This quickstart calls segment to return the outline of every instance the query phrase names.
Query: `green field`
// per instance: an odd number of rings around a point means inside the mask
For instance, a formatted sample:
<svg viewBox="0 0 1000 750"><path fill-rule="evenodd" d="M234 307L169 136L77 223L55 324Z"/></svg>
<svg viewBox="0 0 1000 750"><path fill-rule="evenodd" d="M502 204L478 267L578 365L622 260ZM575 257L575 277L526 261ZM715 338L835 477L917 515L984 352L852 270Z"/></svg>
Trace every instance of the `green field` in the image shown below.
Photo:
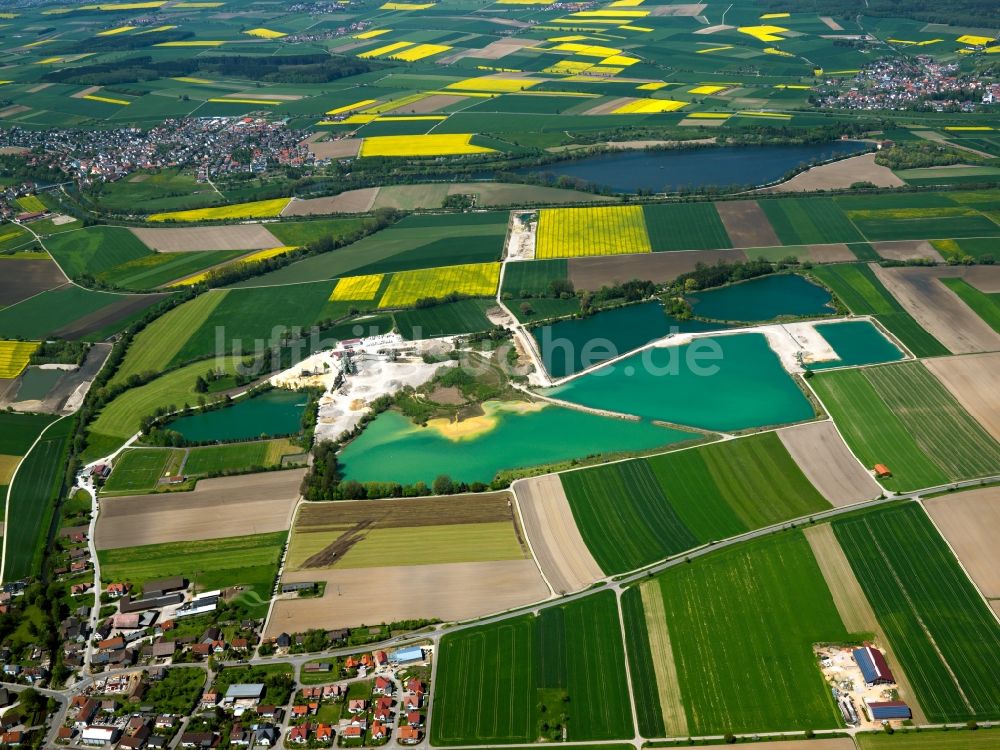
<svg viewBox="0 0 1000 750"><path fill-rule="evenodd" d="M509 294L516 298L521 298L527 296L550 294L550 281L568 279L568 262L564 259L545 260L510 263L505 265L501 291L505 295Z"/></svg>
<svg viewBox="0 0 1000 750"><path fill-rule="evenodd" d="M783 197L779 199L760 200L759 204L783 244L790 245L861 242L865 240L852 223L847 214L830 198L793 198Z"/></svg>
<svg viewBox="0 0 1000 750"><path fill-rule="evenodd" d="M624 592L621 598L622 615L626 642L632 689L635 704L639 733L645 737L662 737L667 735L659 698L660 690L652 663L650 640L639 587L631 587Z"/></svg>
<svg viewBox="0 0 1000 750"><path fill-rule="evenodd" d="M644 206L643 210L651 247L655 251L729 248L732 244L713 203L691 203L689 204L661 204Z"/></svg>
<svg viewBox="0 0 1000 750"><path fill-rule="evenodd" d="M58 499L64 482L69 442L77 421L72 417L65 417L51 425L24 459L9 491L9 501L5 532L7 539L4 561L4 581L10 581L37 574L55 503Z"/></svg>
<svg viewBox="0 0 1000 750"><path fill-rule="evenodd" d="M189 476L248 471L254 468L269 468L280 465L282 455L301 453L303 449L290 443L287 439L272 440L199 447L190 449L183 467L184 474Z"/></svg>
<svg viewBox="0 0 1000 750"><path fill-rule="evenodd" d="M273 222L266 225L267 229L286 246L301 246L323 238L339 238L361 229L363 225L363 220L355 218L335 218L310 220Z"/></svg>
<svg viewBox="0 0 1000 750"><path fill-rule="evenodd" d="M884 732L869 732L855 734L855 740L860 750L992 750L1000 745L1000 730L996 729L989 730L981 728L974 731L936 731L904 732L898 731L891 735Z"/></svg>
<svg viewBox="0 0 1000 750"><path fill-rule="evenodd" d="M73 285L69 285L41 293L9 307L0 310L0 338L21 338L37 340L49 336L91 314L127 299L125 295L89 290Z"/></svg>
<svg viewBox="0 0 1000 750"><path fill-rule="evenodd" d="M853 313L860 315L872 315L918 357L948 355L948 350L928 333L906 312L876 277L869 266L858 264L834 264L814 267L811 272L817 279L834 292Z"/></svg>
<svg viewBox="0 0 1000 750"><path fill-rule="evenodd" d="M432 307L401 311L393 314L400 334L408 339L425 338L488 331L495 326L485 317L485 311L497 305L493 299L470 299L436 305Z"/></svg>
<svg viewBox="0 0 1000 750"><path fill-rule="evenodd" d="M104 484L105 492L126 493L138 493L150 491L155 488L160 478L164 477L168 466L172 464L176 466L183 453L181 449L157 448L149 449L130 449L123 453L115 462L113 472Z"/></svg>
<svg viewBox="0 0 1000 750"><path fill-rule="evenodd" d="M828 508L828 504L808 482L774 432L646 458L564 473L560 477L580 532L599 565L610 575L632 570L699 545Z"/></svg>
<svg viewBox="0 0 1000 750"><path fill-rule="evenodd" d="M816 642L845 642L850 640L807 541L799 530L729 548L666 571L658 578L689 731L692 735L744 732L811 729L840 726L840 719L811 648Z"/></svg>
<svg viewBox="0 0 1000 750"><path fill-rule="evenodd" d="M441 642L435 689L435 717L430 730L434 745L485 744L528 742L539 736L563 736L556 724L564 724L568 741L622 739L632 735L628 693L623 666L624 657L615 598L611 592L604 592L557 607L544 608L539 616L527 615L446 635Z"/></svg>
<svg viewBox="0 0 1000 750"><path fill-rule="evenodd" d="M1000 470L1000 445L982 429L920 362L905 362L891 365L825 373L816 376L810 382L831 414L852 450L867 467L879 463L887 465L894 475L883 483L894 490L911 490L994 473Z"/></svg>
<svg viewBox="0 0 1000 750"><path fill-rule="evenodd" d="M225 298L227 291L210 291L174 308L151 323L135 336L122 363L110 381L111 385L125 383L130 376L153 372L162 372L174 358L194 331L198 330Z"/></svg>
<svg viewBox="0 0 1000 750"><path fill-rule="evenodd" d="M116 266L151 255L152 251L147 247L127 228L112 226L94 226L76 231L55 235L46 241L46 246L54 258L70 278L77 278L84 274L95 276Z"/></svg>
<svg viewBox="0 0 1000 750"><path fill-rule="evenodd" d="M54 418L48 415L0 411L0 455L22 456L29 449L44 427L51 423Z"/></svg>
<svg viewBox="0 0 1000 750"><path fill-rule="evenodd" d="M1000 234L1000 227L974 208L950 207L911 209L888 209L856 210L848 212L851 219L868 241L933 239L995 236Z"/></svg>
<svg viewBox="0 0 1000 750"><path fill-rule="evenodd" d="M1000 634L1000 625L921 508L911 503L833 522L834 531L890 642L917 695L921 706L930 722L981 721L1000 717Z"/></svg>
<svg viewBox="0 0 1000 750"><path fill-rule="evenodd" d="M277 572L278 561L288 533L282 531L272 533L220 539L159 544L98 551L103 583L114 581L129 581L138 586L148 580L182 574L204 591L241 585L251 589L240 596L253 605L254 616L262 616L267 610L267 603Z"/></svg>
<svg viewBox="0 0 1000 750"><path fill-rule="evenodd" d="M953 291L987 323L996 331L1000 333L1000 294L995 293L989 294L980 291L961 278L940 278L941 282Z"/></svg>
<svg viewBox="0 0 1000 750"><path fill-rule="evenodd" d="M196 273L246 254L245 250L223 250L180 253L158 253L147 255L111 268L95 275L99 281L127 289L150 290L173 281Z"/></svg>

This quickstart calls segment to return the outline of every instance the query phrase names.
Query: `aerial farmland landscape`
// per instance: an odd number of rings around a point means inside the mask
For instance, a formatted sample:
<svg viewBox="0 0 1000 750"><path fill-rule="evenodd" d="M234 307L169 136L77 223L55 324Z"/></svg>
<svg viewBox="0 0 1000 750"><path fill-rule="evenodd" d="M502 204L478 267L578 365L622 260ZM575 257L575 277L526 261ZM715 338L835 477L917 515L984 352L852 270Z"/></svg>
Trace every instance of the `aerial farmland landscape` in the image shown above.
<svg viewBox="0 0 1000 750"><path fill-rule="evenodd" d="M1000 5L989 0L749 0L690 2L675 0L0 0L0 750L213 750L376 747L619 750L751 744L769 750L975 750L1000 748L1000 104Z"/></svg>

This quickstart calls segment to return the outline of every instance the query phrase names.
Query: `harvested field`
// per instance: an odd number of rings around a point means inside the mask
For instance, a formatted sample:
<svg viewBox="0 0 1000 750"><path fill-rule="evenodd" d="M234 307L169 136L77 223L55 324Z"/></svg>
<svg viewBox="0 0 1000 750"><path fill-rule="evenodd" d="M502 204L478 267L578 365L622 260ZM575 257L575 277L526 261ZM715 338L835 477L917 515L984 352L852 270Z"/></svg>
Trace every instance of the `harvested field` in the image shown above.
<svg viewBox="0 0 1000 750"><path fill-rule="evenodd" d="M569 277L577 289L594 290L611 283L639 279L662 283L671 281L679 275L695 270L697 264L713 265L721 261L732 263L747 261L745 253L738 249L705 250L595 257L575 257L568 260Z"/></svg>
<svg viewBox="0 0 1000 750"><path fill-rule="evenodd" d="M602 578L604 574L592 556L577 527L559 476L553 474L516 481L512 487L518 499L518 505L527 537L537 561L553 590L559 594L579 590Z"/></svg>
<svg viewBox="0 0 1000 750"><path fill-rule="evenodd" d="M10 306L41 292L54 288L66 283L66 279L59 267L52 260L42 259L28 259L4 258L0 261L0 270L6 271L0 275L0 307Z"/></svg>
<svg viewBox="0 0 1000 750"><path fill-rule="evenodd" d="M171 253L212 250L248 250L273 248L284 245L261 224L234 224L225 226L161 228L132 228L131 231L147 246L159 252Z"/></svg>
<svg viewBox="0 0 1000 750"><path fill-rule="evenodd" d="M486 45L480 49L467 52L464 56L482 59L497 60L527 47L534 47L541 44L541 40L533 39L500 39Z"/></svg>
<svg viewBox="0 0 1000 750"><path fill-rule="evenodd" d="M902 261L920 259L927 259L937 262L943 262L943 258L930 242L925 240L901 240L895 241L872 242L872 246L881 257L886 259Z"/></svg>
<svg viewBox="0 0 1000 750"><path fill-rule="evenodd" d="M996 543L996 529L1000 528L1000 487L988 487L935 498L924 502L925 509L958 558L960 562L984 596L991 599L1000 598L1000 548Z"/></svg>
<svg viewBox="0 0 1000 750"><path fill-rule="evenodd" d="M0 118L5 119L30 110L30 107L22 105L12 105L7 107L0 109ZM18 146L18 152L23 151Z"/></svg>
<svg viewBox="0 0 1000 750"><path fill-rule="evenodd" d="M418 115L431 113L436 111L456 104L466 99L464 95L435 94L411 103L387 110L382 114L413 114Z"/></svg>
<svg viewBox="0 0 1000 750"><path fill-rule="evenodd" d="M734 247L770 247L782 244L763 211L756 201L742 200L738 201L722 201L714 204Z"/></svg>
<svg viewBox="0 0 1000 750"><path fill-rule="evenodd" d="M349 158L358 156L361 147L362 139L356 138L345 138L337 140L320 141L318 142L312 141L307 144L309 149L317 159Z"/></svg>
<svg viewBox="0 0 1000 750"><path fill-rule="evenodd" d="M98 549L111 549L183 541L192 541L266 533L289 529L292 511L299 495L299 485L306 470L298 469L201 480L193 492L128 496L104 499L94 539Z"/></svg>
<svg viewBox="0 0 1000 750"><path fill-rule="evenodd" d="M1000 266L975 266L971 267L954 269L947 269L959 271L958 275L971 285L980 291L986 293L1000 293Z"/></svg>
<svg viewBox="0 0 1000 750"><path fill-rule="evenodd" d="M834 243L832 244L812 244L807 246L812 260L817 263L852 262L856 260L856 256L845 243Z"/></svg>
<svg viewBox="0 0 1000 750"><path fill-rule="evenodd" d="M873 263L872 269L877 277L900 304L916 321L951 352L957 354L1000 350L1000 336L954 293L937 279L937 268L883 268Z"/></svg>
<svg viewBox="0 0 1000 750"><path fill-rule="evenodd" d="M346 191L338 195L307 199L301 199L293 198L283 211L281 216L298 216L319 215L339 213L365 213L371 209L379 192L380 188L375 187Z"/></svg>
<svg viewBox="0 0 1000 750"><path fill-rule="evenodd" d="M652 580L641 583L639 589L642 601L649 641L651 660L656 678L660 705L666 736L683 737L689 733L687 719L681 694L681 690L668 629L661 588L657 581Z"/></svg>
<svg viewBox="0 0 1000 750"><path fill-rule="evenodd" d="M833 31L842 31L844 30L842 26L832 18L828 16L820 16L819 19Z"/></svg>
<svg viewBox="0 0 1000 750"><path fill-rule="evenodd" d="M81 317L72 323L52 332L48 335L54 338L60 338L73 339L82 337L100 330L128 317L158 302L168 295L162 294L144 294L142 295L128 295L115 302L87 315Z"/></svg>
<svg viewBox="0 0 1000 750"><path fill-rule="evenodd" d="M613 113L614 111L623 106L637 100L633 97L617 97L601 103L588 110L583 113L585 115L605 115Z"/></svg>
<svg viewBox="0 0 1000 750"><path fill-rule="evenodd" d="M875 164L875 153L868 153L813 167L778 185L764 189L762 192L776 193L789 192L803 192L847 188L858 182L870 182L880 187L896 187L904 185L904 181L897 176L888 168Z"/></svg>
<svg viewBox="0 0 1000 750"><path fill-rule="evenodd" d="M534 562L530 560L508 560L503 561L353 569L306 570L285 573L282 582L321 581L326 582L326 595L315 599L285 599L276 602L265 635L274 636L284 631L299 632L312 628L354 627L367 623L419 618L440 618L447 621L472 618L544 600L549 594Z"/></svg>
<svg viewBox="0 0 1000 750"><path fill-rule="evenodd" d="M897 682L901 698L910 705L915 722L924 723L928 720L916 699L916 695L879 622L830 524L807 527L803 531L830 592L838 612L848 632L857 633L875 633L877 644L885 653Z"/></svg>
<svg viewBox="0 0 1000 750"><path fill-rule="evenodd" d="M927 367L976 421L997 440L1000 441L1000 353L984 354L923 360L923 364Z"/></svg>
<svg viewBox="0 0 1000 750"><path fill-rule="evenodd" d="M832 505L839 507L875 498L882 494L882 489L851 453L831 420L799 425L779 430L777 434L784 446L808 479Z"/></svg>
<svg viewBox="0 0 1000 750"><path fill-rule="evenodd" d="M102 86L94 85L83 89L70 95L71 98L82 99L94 94L101 90Z"/></svg>

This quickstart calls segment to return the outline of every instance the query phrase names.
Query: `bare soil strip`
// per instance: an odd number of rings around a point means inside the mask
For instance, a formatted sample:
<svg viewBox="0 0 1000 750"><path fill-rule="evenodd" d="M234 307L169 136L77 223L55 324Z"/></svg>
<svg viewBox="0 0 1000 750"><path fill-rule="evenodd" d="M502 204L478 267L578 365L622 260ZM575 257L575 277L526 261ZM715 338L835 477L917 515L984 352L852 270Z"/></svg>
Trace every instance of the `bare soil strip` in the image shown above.
<svg viewBox="0 0 1000 750"><path fill-rule="evenodd" d="M542 43L539 39L499 39L479 49L468 50L459 55L454 55L450 58L441 60L442 63L449 63L464 57L473 57L479 59L497 60L526 48L535 47Z"/></svg>
<svg viewBox="0 0 1000 750"><path fill-rule="evenodd" d="M923 360L924 365L929 369L956 399L996 440L1000 441L1000 354L996 353Z"/></svg>
<svg viewBox="0 0 1000 750"><path fill-rule="evenodd" d="M943 262L943 259L938 251L927 240L903 240L897 241L873 242L872 246L880 256L886 259L904 261L918 259L927 259L937 262Z"/></svg>
<svg viewBox="0 0 1000 750"><path fill-rule="evenodd" d="M916 321L953 353L958 354L1000 350L1000 336L952 291L938 281L936 268L883 268L876 264L870 264L877 277Z"/></svg>
<svg viewBox="0 0 1000 750"><path fill-rule="evenodd" d="M451 106L463 101L469 97L459 94L453 95L439 94L435 94L424 98L415 102L388 110L383 114L413 114L418 115L432 113L443 108Z"/></svg>
<svg viewBox="0 0 1000 750"><path fill-rule="evenodd" d="M778 185L766 188L760 192L784 193L789 192L802 192L842 188L846 188L857 182L869 182L881 187L895 187L905 185L904 181L898 177L888 168L876 164L874 153L860 155L813 167Z"/></svg>
<svg viewBox="0 0 1000 750"><path fill-rule="evenodd" d="M179 227L159 228L131 228L132 233L147 246L159 252L170 253L216 250L253 250L279 247L284 244L260 224L234 224L225 226Z"/></svg>
<svg viewBox="0 0 1000 750"><path fill-rule="evenodd" d="M95 536L97 549L112 549L170 542L202 540L273 532L289 528L292 510L299 496L299 487L306 469L298 469L201 480L194 491L104 498Z"/></svg>
<svg viewBox="0 0 1000 750"><path fill-rule="evenodd" d="M22 105L11 105L0 110L0 118L7 118L30 110L30 107Z"/></svg>
<svg viewBox="0 0 1000 750"><path fill-rule="evenodd" d="M938 529L949 543L963 566L984 596L993 599L1000 597L1000 547L996 542L996 530L1000 528L1000 487L988 487L935 498L924 502L925 508Z"/></svg>
<svg viewBox="0 0 1000 750"><path fill-rule="evenodd" d="M341 138L343 139L314 142L309 142L308 147L317 159L349 158L357 156L360 150L362 139L358 138Z"/></svg>
<svg viewBox="0 0 1000 750"><path fill-rule="evenodd" d="M818 18L832 30L837 31L844 31L843 27L833 19L830 17L825 17L821 16Z"/></svg>
<svg viewBox="0 0 1000 750"><path fill-rule="evenodd" d="M609 114L620 107L631 102L636 101L636 97L615 97L583 112L584 115L602 115Z"/></svg>
<svg viewBox="0 0 1000 750"><path fill-rule="evenodd" d="M656 580L642 582L639 587L642 600L653 668L656 676L660 705L666 736L682 737L688 734L688 726L675 662L672 650L660 585Z"/></svg>
<svg viewBox="0 0 1000 750"><path fill-rule="evenodd" d="M594 559L578 530L558 475L548 475L516 481L512 488L517 496L526 534L537 561L550 585L556 593L567 593L583 589L603 577L603 572Z"/></svg>
<svg viewBox="0 0 1000 750"><path fill-rule="evenodd" d="M702 3L690 3L686 4L662 5L650 8L650 16L694 17L702 14L707 5Z"/></svg>
<svg viewBox="0 0 1000 750"><path fill-rule="evenodd" d="M87 96L92 95L101 90L102 86L98 85L94 85L86 88L82 90L70 95L71 98L82 99Z"/></svg>
<svg viewBox="0 0 1000 750"><path fill-rule="evenodd" d="M866 632L875 633L877 646L885 652L896 680L901 699L909 704L915 723L926 723L927 719L916 698L916 694L909 682L862 588L856 578L848 560L837 540L831 525L827 523L806 528L803 531L831 594L836 607L847 630L858 633Z"/></svg>
<svg viewBox="0 0 1000 750"><path fill-rule="evenodd" d="M42 292L63 285L67 280L54 261L40 258L26 259L7 258L0 261L0 270L4 271L0 276L0 306L9 306Z"/></svg>
<svg viewBox="0 0 1000 750"><path fill-rule="evenodd" d="M143 294L141 295L128 295L120 298L115 302L88 315L82 317L70 324L50 333L51 338L78 338L102 329L114 323L157 303L164 298L166 294Z"/></svg>
<svg viewBox="0 0 1000 750"><path fill-rule="evenodd" d="M661 283L671 281L680 275L694 270L697 264L713 265L721 261L730 263L746 261L747 257L743 251L738 249L647 253L632 255L585 257L570 258L568 262L568 271L570 279L578 289L596 290L607 284L627 281L636 278Z"/></svg>
<svg viewBox="0 0 1000 750"><path fill-rule="evenodd" d="M808 245L810 256L814 262L821 263L852 262L857 259L854 253L843 243L834 243L832 244Z"/></svg>
<svg viewBox="0 0 1000 750"><path fill-rule="evenodd" d="M967 268L961 267L950 270L960 271L960 277L979 290L985 293L1000 293L1000 266L975 266Z"/></svg>
<svg viewBox="0 0 1000 750"><path fill-rule="evenodd" d="M722 201L715 204L718 213L734 247L774 247L782 244L765 214L756 201Z"/></svg>
<svg viewBox="0 0 1000 750"><path fill-rule="evenodd" d="M533 560L508 560L504 561L351 569L305 570L286 573L282 578L283 582L320 581L327 583L324 596L316 599L283 599L276 601L266 632L267 637L283 632L299 632L312 628L356 627L365 624L417 618L438 618L449 621L478 617L544 600L549 593ZM398 550L397 554L419 554L419 550Z"/></svg>
<svg viewBox="0 0 1000 750"><path fill-rule="evenodd" d="M513 515L511 506L512 496L507 490L500 492L406 499L407 500L348 501L333 503L304 503L295 522L296 531L303 531L335 525L374 524L382 528L390 528L511 521Z"/></svg>
<svg viewBox="0 0 1000 750"><path fill-rule="evenodd" d="M808 479L832 505L839 507L875 498L881 495L882 489L852 454L831 421L803 424L780 430L776 432L784 446Z"/></svg>
<svg viewBox="0 0 1000 750"><path fill-rule="evenodd" d="M292 199L282 212L282 216L297 216L320 215L339 213L365 213L370 211L380 191L379 187L373 187L346 191L338 195L307 199Z"/></svg>

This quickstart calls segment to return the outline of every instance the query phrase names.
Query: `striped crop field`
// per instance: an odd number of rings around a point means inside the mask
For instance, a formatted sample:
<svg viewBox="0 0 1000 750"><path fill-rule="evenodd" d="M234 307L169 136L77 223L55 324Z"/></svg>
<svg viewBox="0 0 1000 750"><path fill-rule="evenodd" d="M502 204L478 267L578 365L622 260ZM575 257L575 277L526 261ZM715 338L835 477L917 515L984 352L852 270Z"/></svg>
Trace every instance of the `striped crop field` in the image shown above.
<svg viewBox="0 0 1000 750"><path fill-rule="evenodd" d="M384 274L371 274L360 276L343 278L338 281L330 296L330 301L369 301L375 299L384 278Z"/></svg>
<svg viewBox="0 0 1000 750"><path fill-rule="evenodd" d="M39 342L31 341L8 341L0 340L0 379L16 378L27 366L31 356L39 346Z"/></svg>
<svg viewBox="0 0 1000 750"><path fill-rule="evenodd" d="M181 222L212 221L247 218L265 218L278 216L290 201L290 197L241 203L223 206L150 214L146 220L153 222L165 222L172 221Z"/></svg>
<svg viewBox="0 0 1000 750"><path fill-rule="evenodd" d="M541 259L652 252L642 205L599 207L542 209L539 213L535 258Z"/></svg>
<svg viewBox="0 0 1000 750"><path fill-rule="evenodd" d="M528 742L542 736L548 739L562 739L562 731L555 724L564 724L568 741L623 739L632 736L633 730L623 666L624 656L615 596L606 591L557 607L545 608L539 616L527 615L448 634L442 639L435 688L436 710L431 732L434 745L490 744Z"/></svg>
<svg viewBox="0 0 1000 750"><path fill-rule="evenodd" d="M894 475L883 483L893 490L911 490L1000 472L1000 446L959 404L920 362L911 362L826 373L817 376L810 381L837 424L852 450L867 467L882 462Z"/></svg>
<svg viewBox="0 0 1000 750"><path fill-rule="evenodd" d="M243 265L259 262L297 250L299 246L281 246L256 251L215 268L191 275L169 284L170 287L191 286L208 280L213 274L227 271Z"/></svg>
<svg viewBox="0 0 1000 750"><path fill-rule="evenodd" d="M981 721L1000 718L1000 625L922 509L912 502L833 522L833 528L850 564L912 685L927 718L933 722Z"/></svg>
<svg viewBox="0 0 1000 750"><path fill-rule="evenodd" d="M453 293L470 297L479 297L492 296L496 291L499 281L500 263L460 264L459 265L399 272L393 275L378 305L381 308L413 306L419 299L432 298L442 298Z"/></svg>

